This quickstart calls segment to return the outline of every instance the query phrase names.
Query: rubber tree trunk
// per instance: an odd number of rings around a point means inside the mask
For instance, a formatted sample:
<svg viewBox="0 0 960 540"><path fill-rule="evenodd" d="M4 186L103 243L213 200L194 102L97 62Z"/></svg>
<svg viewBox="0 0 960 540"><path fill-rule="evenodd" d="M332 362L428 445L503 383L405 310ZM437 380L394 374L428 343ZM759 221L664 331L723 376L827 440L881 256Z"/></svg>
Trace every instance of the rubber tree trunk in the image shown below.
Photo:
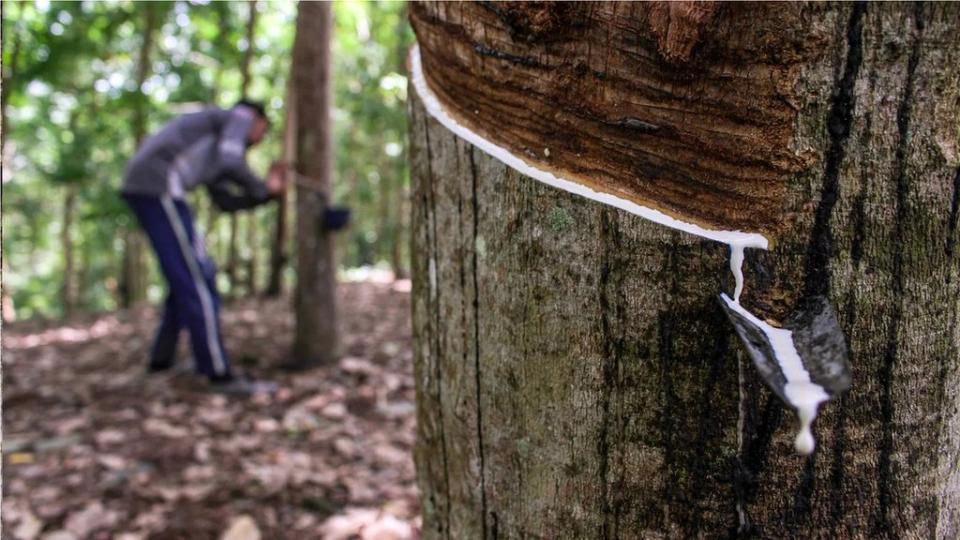
<svg viewBox="0 0 960 540"><path fill-rule="evenodd" d="M326 199L331 192L332 160L330 105L331 99L330 74L330 42L332 23L330 3L301 2L298 6L297 28L294 48L293 73L297 117L296 128L296 173L300 179L297 183L297 283L295 295L296 328L293 352L297 363L322 364L331 362L337 357L336 292L336 269L333 234L320 226Z"/></svg>
<svg viewBox="0 0 960 540"><path fill-rule="evenodd" d="M855 376L852 390L824 407L815 425L819 448L808 458L792 451L796 418L766 389L718 303L717 293L732 290L727 248L533 181L455 136L427 113L412 86L410 115L413 204L413 310L418 411L417 467L426 538L678 538L735 536L773 538L957 538L960 534L960 267L957 230L960 201L960 41L955 33L960 7L946 4L725 5L704 22L657 4L413 4L411 8L428 82L458 117L530 161L611 172L651 204L708 224L754 226L776 240L770 251L747 250L745 304L773 320L812 291L828 294L845 333ZM738 180L737 161L760 172ZM738 197L759 209L733 214ZM707 187L724 173L727 191Z"/></svg>

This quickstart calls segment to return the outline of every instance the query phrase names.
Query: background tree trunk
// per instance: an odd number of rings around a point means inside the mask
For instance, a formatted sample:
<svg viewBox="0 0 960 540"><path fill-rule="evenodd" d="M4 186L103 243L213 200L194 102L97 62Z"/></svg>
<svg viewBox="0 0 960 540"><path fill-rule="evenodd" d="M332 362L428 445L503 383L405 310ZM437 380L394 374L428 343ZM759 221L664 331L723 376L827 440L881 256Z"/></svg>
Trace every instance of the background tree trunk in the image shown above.
<svg viewBox="0 0 960 540"><path fill-rule="evenodd" d="M404 167L398 166L395 171L395 185L391 191L391 198L390 205L394 210L394 216L393 225L389 232L389 260L395 279L405 279L409 278L407 270L408 261L404 258L402 248L406 243L406 218L409 212L408 203L409 195L405 180L407 175Z"/></svg>
<svg viewBox="0 0 960 540"><path fill-rule="evenodd" d="M64 203L62 219L61 240L64 262L62 293L61 299L65 317L69 317L75 314L78 306L78 297L79 293L75 251L74 246L74 234L76 209L78 196L78 184L71 182L65 185Z"/></svg>
<svg viewBox="0 0 960 540"><path fill-rule="evenodd" d="M121 306L125 308L132 307L146 299L149 276L149 268L146 261L146 239L139 227L132 226L126 233L125 238L123 263L119 288ZM147 128L147 111L146 102L148 98L143 91L143 85L151 71L151 52L157 24L157 6L152 6L145 10L144 32L137 64L137 98L134 110L133 127L134 147L138 148L146 134Z"/></svg>
<svg viewBox="0 0 960 540"><path fill-rule="evenodd" d="M284 190L277 202L276 222L274 228L274 240L271 246L271 255L269 281L265 292L266 296L278 296L282 293L283 285L283 271L286 265L288 257L288 245L287 221L289 198ZM285 103L287 104L283 130L282 157L283 163L292 164L296 159L296 125L295 98L293 94L293 85L292 80L288 85L288 89ZM288 172L288 182L295 186L295 175Z"/></svg>
<svg viewBox="0 0 960 540"><path fill-rule="evenodd" d="M237 213L230 213L230 227L226 273L229 283L231 297L238 297L240 282L239 278L241 265L246 269L246 293L251 295L254 291L256 256L256 211L247 212L246 225L245 243L248 247L249 258L241 257L238 243L240 232L240 219ZM243 99L247 99L250 81L250 66L254 53L254 44L257 15L257 5L256 0L248 0L248 16L246 30L247 47L242 58L240 67L241 81L240 93Z"/></svg>
<svg viewBox="0 0 960 540"><path fill-rule="evenodd" d="M247 223L247 229L245 237L249 255L246 261L246 296L253 296L258 289L257 284L258 256L260 244L258 240L258 211L254 210L247 213L246 219ZM245 52L242 74L243 78L243 85L242 94L246 97L249 90L250 76L250 65L255 52L255 44L257 12L257 0L249 0L249 15L247 31L248 48Z"/></svg>
<svg viewBox="0 0 960 540"><path fill-rule="evenodd" d="M410 193L408 179L408 169L409 141L404 141L400 158L397 165L394 179L396 184L392 192L394 200L391 205L395 210L395 218L390 240L390 262L395 279L406 279L410 276L408 270L409 264L407 254L404 248L408 246L407 237L408 219L410 212L409 205ZM398 64L401 74L408 77L406 66L406 60L407 48L405 43L397 42L399 46L394 53L398 58ZM401 34L406 30L402 27L407 18L407 5L405 3L400 25L396 31Z"/></svg>
<svg viewBox="0 0 960 540"><path fill-rule="evenodd" d="M809 458L792 451L796 419L763 385L718 302L717 294L732 289L726 246L687 235L531 180L455 136L427 114L410 88L415 376L418 386L418 438L416 456L426 538L672 538L750 536L769 538L957 538L960 532L960 258L957 254L960 184L958 7L945 4L725 5L708 28L719 35L740 36L747 50L765 51L784 40L813 40L819 54L785 69L799 76L773 93L792 107L790 151L803 156L804 166L769 185L783 194L768 224L777 241L770 251L747 251L745 302L773 317L805 294L828 293L849 343L855 386L838 400L825 405L815 425L819 447ZM719 91L776 65L737 70L743 58L718 57L708 34L690 55L698 71L711 62L725 75L717 80L695 77L697 71L658 48L657 35L674 35L653 23L657 4L560 4L535 7L544 16L525 18L522 7L500 4L413 4L412 20L424 53L424 68L468 73L454 65L430 66L430 54L481 55L522 93L526 83L557 87L543 99L557 103L578 84L536 67L553 52L575 49L564 61L582 75L617 84L604 76L610 43L629 37L637 101L616 105L640 110L634 125L651 124L665 102L699 104ZM684 143L686 121L694 131L720 120L691 114L670 135ZM675 70L679 82L649 95L647 87L664 70ZM591 33L593 16L613 9L617 25ZM555 114L530 119L525 129L550 131ZM587 150L585 135L560 132L555 135ZM649 182L661 171L637 167L638 182ZM517 119L485 118L504 131ZM487 104L510 109L503 95L491 95ZM682 17L673 19L677 36L684 30ZM580 10L567 20L563 9Z"/></svg>
<svg viewBox="0 0 960 540"><path fill-rule="evenodd" d="M220 228L216 226L222 213L208 197L204 196L209 211L206 216L205 237L205 242L208 253L213 254L215 260L229 261L229 259L222 257L224 244ZM225 2L218 2L212 5L217 15L217 22L222 30L216 37L216 50L222 52L228 50L229 32L233 24L230 5ZM210 89L209 103L218 105L220 93L222 88L222 78L225 71L225 59L221 56L217 59L217 63L214 73L214 79ZM228 266L224 266L222 270L224 275ZM229 238L226 245L229 246Z"/></svg>
<svg viewBox="0 0 960 540"><path fill-rule="evenodd" d="M333 234L317 226L322 220L325 199L331 195L332 157L330 106L331 96L330 73L330 37L332 25L331 6L327 3L304 2L299 4L293 63L294 92L297 112L296 134L297 214L297 285L295 295L296 330L293 353L297 361L308 363L329 363L337 357L337 340L335 294L336 271Z"/></svg>

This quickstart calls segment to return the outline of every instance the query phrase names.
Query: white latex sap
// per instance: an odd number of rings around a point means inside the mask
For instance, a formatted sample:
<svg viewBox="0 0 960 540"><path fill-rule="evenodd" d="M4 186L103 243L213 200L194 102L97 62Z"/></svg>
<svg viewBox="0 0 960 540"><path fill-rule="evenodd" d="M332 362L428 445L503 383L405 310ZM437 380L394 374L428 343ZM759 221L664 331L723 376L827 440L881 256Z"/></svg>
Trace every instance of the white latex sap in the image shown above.
<svg viewBox="0 0 960 540"><path fill-rule="evenodd" d="M722 298L729 306L763 331L771 344L777 361L787 381L784 392L789 404L797 410L801 425L795 444L797 451L809 455L815 447L811 426L820 404L830 398L822 387L812 382L796 350L790 330L773 327L747 311L739 302L744 280L742 270L745 248L767 249L769 244L767 238L757 233L711 229L677 219L656 210L606 192L597 191L572 180L559 177L549 171L542 169L466 127L449 114L427 83L422 68L419 46L415 45L411 48L409 63L412 84L427 112L450 131L522 174L549 185L626 211L670 228L729 245L730 249L730 267L735 279L735 290L733 300L723 293Z"/></svg>

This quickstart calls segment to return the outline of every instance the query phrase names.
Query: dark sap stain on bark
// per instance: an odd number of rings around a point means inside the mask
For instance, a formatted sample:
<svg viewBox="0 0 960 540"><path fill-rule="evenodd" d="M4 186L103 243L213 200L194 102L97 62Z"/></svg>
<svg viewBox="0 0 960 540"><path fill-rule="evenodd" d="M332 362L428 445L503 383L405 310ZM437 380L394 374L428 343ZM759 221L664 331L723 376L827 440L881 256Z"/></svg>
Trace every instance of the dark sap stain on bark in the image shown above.
<svg viewBox="0 0 960 540"><path fill-rule="evenodd" d="M538 167L688 221L714 228L749 230L774 235L781 226L785 181L812 164L812 157L792 148L798 111L794 93L802 67L818 60L826 48L825 30L804 24L803 6L788 4L741 5L629 3L417 3L411 5L410 18L419 41L426 82L457 121Z"/></svg>
<svg viewBox="0 0 960 540"><path fill-rule="evenodd" d="M848 402L846 393L839 397L836 408L836 419L833 429L833 444L829 479L830 485L830 513L836 528L842 527L846 510L844 504L843 487L846 474L844 456L847 440L846 430L847 408ZM855 360L851 352L851 361Z"/></svg>
<svg viewBox="0 0 960 540"><path fill-rule="evenodd" d="M741 390L747 397L743 434L743 448L737 462L735 478L735 489L747 522L741 524L736 536L740 538L762 537L763 533L750 521L747 506L755 501L760 482L760 477L768 462L770 445L774 435L782 423L784 416L784 409L780 399L762 387L763 383L755 379L750 385Z"/></svg>
<svg viewBox="0 0 960 540"><path fill-rule="evenodd" d="M808 248L805 271L806 275L804 296L827 295L830 288L830 271L829 262L833 252L833 237L830 225L832 215L838 196L840 170L845 154L845 144L849 136L855 104L854 87L863 57L862 42L863 18L867 8L866 3L860 2L855 5L850 16L847 33L847 42L848 50L842 77L838 84L838 91L834 97L827 123L830 142L826 157L823 181L820 200L816 210L814 223Z"/></svg>
<svg viewBox="0 0 960 540"><path fill-rule="evenodd" d="M706 487L708 474L716 467L707 457L707 452L713 442L720 436L723 424L720 410L716 405L718 400L717 387L724 371L731 367L724 362L728 358L730 333L724 330L704 339L715 344L708 359L709 369L705 383L701 385L697 416L698 420L696 436L687 466L691 470L693 478L687 491L695 497L695 502L699 503L710 496ZM710 312L697 319L710 321L709 328L722 328L726 330L726 315L717 303L711 301L707 309ZM695 507L695 511L691 517L691 526L688 532L690 537L700 537L704 514Z"/></svg>
<svg viewBox="0 0 960 540"><path fill-rule="evenodd" d="M810 520L812 507L811 500L815 487L816 481L816 460L817 454L815 452L806 458L798 487L794 495L793 506L788 515L786 526L795 533L801 536L804 531L809 529L808 525Z"/></svg>

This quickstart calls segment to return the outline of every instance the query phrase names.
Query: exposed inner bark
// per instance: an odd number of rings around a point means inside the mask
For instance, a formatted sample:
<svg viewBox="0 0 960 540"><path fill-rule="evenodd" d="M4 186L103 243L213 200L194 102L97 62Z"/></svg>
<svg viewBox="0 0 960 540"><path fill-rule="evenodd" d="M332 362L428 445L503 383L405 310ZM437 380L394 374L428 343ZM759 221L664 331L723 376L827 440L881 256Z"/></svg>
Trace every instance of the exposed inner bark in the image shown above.
<svg viewBox="0 0 960 540"><path fill-rule="evenodd" d="M813 163L808 155L793 145L797 111L792 93L802 64L815 60L823 48L822 29L804 24L799 9L789 5L672 5L640 3L416 3L411 8L411 19L421 45L424 69L430 87L459 121L537 166L672 215L715 228L775 233L780 225L786 179Z"/></svg>

